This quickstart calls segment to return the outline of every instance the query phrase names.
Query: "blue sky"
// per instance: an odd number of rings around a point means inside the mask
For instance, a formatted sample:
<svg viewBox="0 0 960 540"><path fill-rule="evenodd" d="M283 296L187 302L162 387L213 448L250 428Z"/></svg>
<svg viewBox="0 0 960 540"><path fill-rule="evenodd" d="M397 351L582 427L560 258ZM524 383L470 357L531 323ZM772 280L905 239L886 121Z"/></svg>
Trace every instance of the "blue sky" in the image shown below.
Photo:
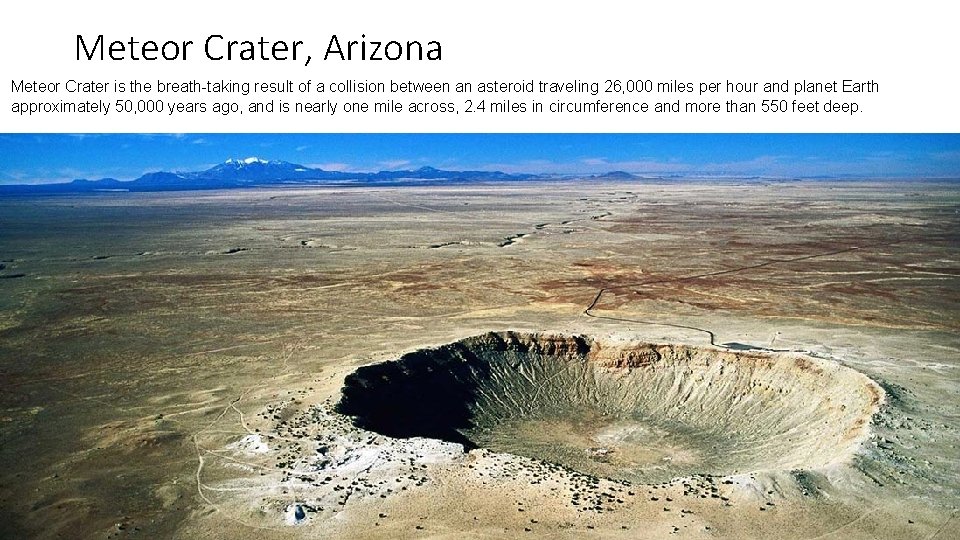
<svg viewBox="0 0 960 540"><path fill-rule="evenodd" d="M707 174L787 177L828 175L960 177L960 134L1 134L0 139L0 184L64 182L77 178L103 178L133 179L148 171L202 170L230 158L256 157L283 160L331 170L369 171L416 168L427 165L445 169L472 169L538 173L591 174L617 170L654 174Z"/></svg>

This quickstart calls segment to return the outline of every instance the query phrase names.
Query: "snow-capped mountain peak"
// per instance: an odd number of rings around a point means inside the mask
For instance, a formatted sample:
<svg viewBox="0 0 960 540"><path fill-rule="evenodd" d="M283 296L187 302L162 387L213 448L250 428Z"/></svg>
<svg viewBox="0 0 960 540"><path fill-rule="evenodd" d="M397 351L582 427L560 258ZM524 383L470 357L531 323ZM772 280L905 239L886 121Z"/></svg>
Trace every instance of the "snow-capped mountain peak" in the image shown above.
<svg viewBox="0 0 960 540"><path fill-rule="evenodd" d="M230 158L225 161L225 164L234 164L240 166L254 164L254 163L265 164L269 163L268 161L261 159L257 157L246 157L248 158L234 160L233 158Z"/></svg>
<svg viewBox="0 0 960 540"><path fill-rule="evenodd" d="M509 174L493 171L449 171L426 167L415 170L397 170L374 172L327 171L281 160L265 160L258 157L230 158L206 170L171 172L163 171L149 172L134 180L120 181L113 179L91 180L78 180L63 184L44 184L39 187L33 185L15 186L0 186L0 195L6 192L22 193L29 192L88 192L103 189L120 189L132 191L153 191L211 189L225 189L254 186L297 184L306 185L333 182L344 184L364 185L406 183L417 180L429 182L463 182L473 180L521 180L535 177L527 174Z"/></svg>

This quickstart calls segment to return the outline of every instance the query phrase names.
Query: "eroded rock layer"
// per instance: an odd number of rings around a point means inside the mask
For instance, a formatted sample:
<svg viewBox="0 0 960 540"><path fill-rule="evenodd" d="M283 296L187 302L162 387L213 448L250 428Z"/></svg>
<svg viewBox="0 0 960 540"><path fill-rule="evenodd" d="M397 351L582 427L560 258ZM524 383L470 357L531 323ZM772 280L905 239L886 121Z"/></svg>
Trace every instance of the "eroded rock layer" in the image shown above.
<svg viewBox="0 0 960 540"><path fill-rule="evenodd" d="M435 348L411 352L394 361L362 367L346 378L338 411L353 416L357 426L396 438L429 437L559 463L585 473L627 480L658 481L690 474L733 474L762 470L820 469L848 459L866 436L870 419L884 398L881 389L863 374L838 364L797 354L749 352L558 335L499 332L472 337Z"/></svg>

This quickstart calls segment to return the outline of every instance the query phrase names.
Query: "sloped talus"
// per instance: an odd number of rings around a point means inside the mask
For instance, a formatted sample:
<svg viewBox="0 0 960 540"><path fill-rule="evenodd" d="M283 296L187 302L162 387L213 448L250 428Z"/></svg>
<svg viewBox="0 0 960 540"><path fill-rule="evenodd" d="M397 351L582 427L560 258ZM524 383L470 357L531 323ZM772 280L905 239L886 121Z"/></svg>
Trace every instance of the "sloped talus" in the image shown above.
<svg viewBox="0 0 960 540"><path fill-rule="evenodd" d="M358 426L393 437L430 437L558 463L586 473L629 480L658 481L690 474L731 474L762 470L819 469L849 459L867 434L869 421L883 399L882 389L863 374L838 364L796 354L773 354L612 340L595 340L589 337L501 332L471 337L443 346L411 352L394 361L362 367L347 377L338 411L352 416Z"/></svg>

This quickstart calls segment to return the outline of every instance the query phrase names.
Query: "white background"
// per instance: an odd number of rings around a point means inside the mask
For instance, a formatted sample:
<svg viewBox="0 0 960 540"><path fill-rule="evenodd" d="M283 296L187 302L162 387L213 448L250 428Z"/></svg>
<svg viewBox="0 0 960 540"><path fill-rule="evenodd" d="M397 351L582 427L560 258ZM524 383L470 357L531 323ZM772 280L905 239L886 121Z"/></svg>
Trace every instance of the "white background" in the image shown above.
<svg viewBox="0 0 960 540"><path fill-rule="evenodd" d="M18 2L5 5L0 38L2 45L0 132L739 132L958 132L957 13L951 2L883 2L849 1L763 2L729 1L619 2L599 1L573 2L488 1L483 3L370 1L350 3L262 1L209 2L176 0L159 2ZM675 114L521 115L502 114L230 115L102 115L92 114L16 116L10 112L11 101L76 99L69 95L12 95L11 80L65 81L69 80L225 80L398 80L477 81L646 79L691 81L876 80L880 93L837 97L859 101L861 114ZM320 61L331 33L346 39L441 41L444 59L439 62ZM76 61L76 34L94 37L102 32L107 40L194 40L189 61ZM203 58L202 41L212 33L234 39L302 40L314 60L307 66L291 61L214 62ZM104 101L139 96L104 94Z"/></svg>

